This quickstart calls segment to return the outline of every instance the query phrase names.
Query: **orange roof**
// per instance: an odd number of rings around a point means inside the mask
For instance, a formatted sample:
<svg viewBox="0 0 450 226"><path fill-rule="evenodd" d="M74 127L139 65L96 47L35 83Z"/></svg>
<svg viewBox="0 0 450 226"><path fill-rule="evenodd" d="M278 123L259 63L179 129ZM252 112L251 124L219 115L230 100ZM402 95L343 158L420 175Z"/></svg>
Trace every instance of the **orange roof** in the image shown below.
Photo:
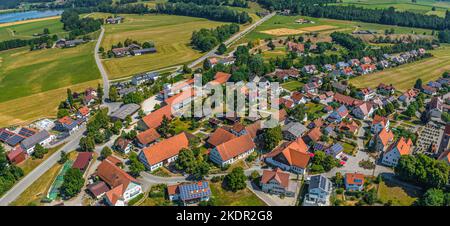
<svg viewBox="0 0 450 226"><path fill-rule="evenodd" d="M245 128L247 132L247 134L249 134L253 140L256 136L259 129L260 131L261 127L261 121L258 121L254 123L246 126Z"/></svg>
<svg viewBox="0 0 450 226"><path fill-rule="evenodd" d="M388 132L386 129L387 128L383 128L381 132L378 135L379 138L384 146L386 146L389 142L393 140L394 136L393 132L391 131Z"/></svg>
<svg viewBox="0 0 450 226"><path fill-rule="evenodd" d="M236 136L228 131L222 128L218 128L212 133L207 141L210 144L214 146L218 146L219 145L235 138L236 138Z"/></svg>
<svg viewBox="0 0 450 226"><path fill-rule="evenodd" d="M265 156L268 157L272 157L272 158L276 157L280 155L283 155L289 165L292 165L303 168L306 168L309 162L310 156L307 152L308 148L308 147L305 143L302 138L298 138L297 140L289 142L284 143Z"/></svg>
<svg viewBox="0 0 450 226"><path fill-rule="evenodd" d="M84 116L88 115L90 111L88 107L84 106L83 107L79 109L79 113Z"/></svg>
<svg viewBox="0 0 450 226"><path fill-rule="evenodd" d="M236 132L239 133L246 128L239 122L235 122L237 123L234 123L231 129Z"/></svg>
<svg viewBox="0 0 450 226"><path fill-rule="evenodd" d="M146 116L142 119L145 124L146 124L148 128L155 128L159 127L163 119L163 116L165 116L169 119L173 118L172 117L171 106L167 105L153 112Z"/></svg>
<svg viewBox="0 0 450 226"><path fill-rule="evenodd" d="M441 153L441 154L438 158L438 160L446 160L449 164L450 162L450 149L449 149L445 151Z"/></svg>
<svg viewBox="0 0 450 226"><path fill-rule="evenodd" d="M364 184L364 175L360 173L346 173L345 178L347 184L353 184L360 185Z"/></svg>
<svg viewBox="0 0 450 226"><path fill-rule="evenodd" d="M189 148L189 142L187 137L184 132L164 140L144 149L143 152L149 164L152 165L156 164L176 155L184 148Z"/></svg>
<svg viewBox="0 0 450 226"><path fill-rule="evenodd" d="M68 116L64 116L64 117L58 120L61 124L65 124L68 125L72 124L73 120Z"/></svg>
<svg viewBox="0 0 450 226"><path fill-rule="evenodd" d="M105 194L109 201L114 205L116 204L119 199L121 199L124 192L124 186L125 185L121 184L106 192Z"/></svg>
<svg viewBox="0 0 450 226"><path fill-rule="evenodd" d="M276 170L264 170L263 173L261 180L262 185L267 183L273 179L275 180L281 185L286 188L288 187L289 183L289 174L284 172L277 168Z"/></svg>
<svg viewBox="0 0 450 226"><path fill-rule="evenodd" d="M301 93L297 91L295 92L293 92L291 96L291 99L298 102L299 101L305 96Z"/></svg>
<svg viewBox="0 0 450 226"><path fill-rule="evenodd" d="M122 190L128 187L128 186L131 182L138 183L136 179L131 176L120 168L111 162L107 161L102 161L100 165L98 166L97 171L97 175L106 183L110 186L110 187L115 188L120 185L124 186ZM122 195L123 193L119 194Z"/></svg>
<svg viewBox="0 0 450 226"><path fill-rule="evenodd" d="M401 156L402 155L407 155L411 153L412 140L410 139L407 140L403 137L401 137L397 142L392 144L390 148L389 148L387 152L389 152L395 149L397 149Z"/></svg>
<svg viewBox="0 0 450 226"><path fill-rule="evenodd" d="M218 72L216 73L214 78L216 78L211 82L215 83L222 84L226 83L230 78L231 76L231 74L226 73L222 72Z"/></svg>
<svg viewBox="0 0 450 226"><path fill-rule="evenodd" d="M179 186L178 185L178 184L174 185L171 185L167 186L167 189L168 195L173 195L177 193L177 190Z"/></svg>
<svg viewBox="0 0 450 226"><path fill-rule="evenodd" d="M192 97L195 96L195 92L194 89L189 89L175 95L171 97L166 99L165 102L169 105L177 104L178 103L182 102L187 99Z"/></svg>
<svg viewBox="0 0 450 226"><path fill-rule="evenodd" d="M339 125L339 130L347 130L351 132L356 132L359 127L359 126L355 121L347 122L341 121Z"/></svg>
<svg viewBox="0 0 450 226"><path fill-rule="evenodd" d="M112 155L109 156L105 159L115 165L121 164L122 162L121 160L116 157Z"/></svg>
<svg viewBox="0 0 450 226"><path fill-rule="evenodd" d="M309 138L315 142L319 140L322 135L321 130L320 132L320 127L316 127L312 129L311 129L307 135Z"/></svg>
<svg viewBox="0 0 450 226"><path fill-rule="evenodd" d="M159 133L153 128L152 128L138 134L136 138L137 138L140 143L145 145L150 143L161 137Z"/></svg>
<svg viewBox="0 0 450 226"><path fill-rule="evenodd" d="M223 161L226 161L256 147L250 135L246 134L223 143L216 147L217 150L221 157Z"/></svg>
<svg viewBox="0 0 450 226"><path fill-rule="evenodd" d="M377 124L382 123L383 128L387 123L388 119L386 117L378 116L380 115L375 115L372 122L372 125L376 125Z"/></svg>
<svg viewBox="0 0 450 226"><path fill-rule="evenodd" d="M278 111L278 115L274 115L274 118L277 119L279 120L277 121L284 121L287 117L287 113L285 109L282 109Z"/></svg>
<svg viewBox="0 0 450 226"><path fill-rule="evenodd" d="M363 102L362 101L349 96L344 95L336 92L334 95L333 99L337 102L342 104L350 106L354 106L359 104Z"/></svg>

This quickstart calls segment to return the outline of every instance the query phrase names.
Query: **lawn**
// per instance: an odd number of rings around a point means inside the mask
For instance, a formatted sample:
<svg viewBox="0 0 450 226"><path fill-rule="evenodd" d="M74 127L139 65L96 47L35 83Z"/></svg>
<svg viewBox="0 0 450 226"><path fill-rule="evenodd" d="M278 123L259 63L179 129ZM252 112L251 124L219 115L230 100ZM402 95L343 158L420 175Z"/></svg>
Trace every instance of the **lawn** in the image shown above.
<svg viewBox="0 0 450 226"><path fill-rule="evenodd" d="M43 20L39 21L20 24L3 27L0 27L0 41L12 39L29 39L34 38L33 34L38 34L43 33L44 28L48 28L51 35L55 34L63 38L66 33L63 29L63 25L59 18L55 18L53 19Z"/></svg>
<svg viewBox="0 0 450 226"><path fill-rule="evenodd" d="M355 152L355 146L351 144L343 142L344 143L341 143L344 149L344 153L351 155L353 155Z"/></svg>
<svg viewBox="0 0 450 226"><path fill-rule="evenodd" d="M131 57L105 59L103 63L111 79L116 79L147 71L155 70L167 67L191 62L202 55L199 51L193 50L189 45L191 36L193 31L203 28L214 28L225 23L211 21L206 19L190 17L167 15L123 15L125 20L122 24L116 25L105 25L106 29L105 36L102 42L102 46L107 50L111 49L111 45L124 41L128 38L142 42L145 41L152 41L156 44L157 53ZM99 17L96 13L95 17Z"/></svg>
<svg viewBox="0 0 450 226"><path fill-rule="evenodd" d="M210 188L215 201L215 205L220 206L266 206L266 204L261 200L251 191L247 188L236 192L227 191L222 188L221 183L210 183Z"/></svg>
<svg viewBox="0 0 450 226"><path fill-rule="evenodd" d="M38 166L47 159L54 153L61 148L64 144L62 144L50 149L49 149L47 154L41 159L34 159L30 157L23 162L18 165L24 172L25 176L26 175L36 168Z"/></svg>
<svg viewBox="0 0 450 226"><path fill-rule="evenodd" d="M287 90L292 91L298 91L304 84L298 81L294 80L295 81L289 81L285 83L281 84L282 87Z"/></svg>
<svg viewBox="0 0 450 226"><path fill-rule="evenodd" d="M435 56L412 63L406 64L379 72L362 76L359 76L350 80L352 84L359 88L364 87L368 87L375 88L380 83L393 84L396 89L402 91L412 88L416 80L420 78L422 79L424 83L441 77L444 72L450 70L450 45L446 45L435 50L429 51Z"/></svg>
<svg viewBox="0 0 450 226"><path fill-rule="evenodd" d="M90 86L96 86L100 78L100 74L94 61L93 52L95 42L91 42L74 48L66 49L49 49L34 51L29 51L28 47L21 48L0 52L0 124L1 126L28 122L42 117L53 116L60 101L62 101L68 87L79 91Z"/></svg>
<svg viewBox="0 0 450 226"><path fill-rule="evenodd" d="M392 204L396 206L409 206L413 204L419 196L419 191L414 190L405 188L393 183L389 182L381 181L378 187L378 197L383 203L387 203L390 200L392 200Z"/></svg>

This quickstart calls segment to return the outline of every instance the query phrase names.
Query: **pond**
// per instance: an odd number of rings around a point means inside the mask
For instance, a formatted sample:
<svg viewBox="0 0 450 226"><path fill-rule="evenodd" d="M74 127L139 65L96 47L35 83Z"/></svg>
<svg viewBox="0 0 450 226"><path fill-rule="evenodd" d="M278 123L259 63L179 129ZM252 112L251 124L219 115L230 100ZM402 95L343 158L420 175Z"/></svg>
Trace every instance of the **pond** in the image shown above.
<svg viewBox="0 0 450 226"><path fill-rule="evenodd" d="M31 10L33 11L15 12L0 14L0 24L3 23L13 22L25 20L40 18L50 17L60 15L63 13L63 10L43 10L45 11Z"/></svg>

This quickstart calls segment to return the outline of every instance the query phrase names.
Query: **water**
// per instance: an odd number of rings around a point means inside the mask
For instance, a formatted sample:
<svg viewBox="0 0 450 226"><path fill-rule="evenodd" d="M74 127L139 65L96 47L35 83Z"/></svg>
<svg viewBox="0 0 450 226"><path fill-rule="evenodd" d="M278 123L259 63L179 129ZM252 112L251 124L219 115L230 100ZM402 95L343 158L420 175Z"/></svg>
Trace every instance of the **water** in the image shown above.
<svg viewBox="0 0 450 226"><path fill-rule="evenodd" d="M47 10L43 11L33 10L32 11L18 12L0 14L0 23L4 23L20 21L25 20L40 18L49 17L60 15L62 14L63 10Z"/></svg>

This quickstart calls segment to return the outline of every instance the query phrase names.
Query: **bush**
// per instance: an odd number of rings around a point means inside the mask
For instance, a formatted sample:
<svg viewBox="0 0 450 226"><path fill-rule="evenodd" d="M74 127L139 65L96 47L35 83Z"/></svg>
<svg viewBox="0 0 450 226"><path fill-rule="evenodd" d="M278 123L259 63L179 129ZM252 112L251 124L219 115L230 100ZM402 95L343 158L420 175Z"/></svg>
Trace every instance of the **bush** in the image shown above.
<svg viewBox="0 0 450 226"><path fill-rule="evenodd" d="M142 199L144 196L144 194L140 193L142 194L140 194L128 202L128 206L132 206Z"/></svg>

